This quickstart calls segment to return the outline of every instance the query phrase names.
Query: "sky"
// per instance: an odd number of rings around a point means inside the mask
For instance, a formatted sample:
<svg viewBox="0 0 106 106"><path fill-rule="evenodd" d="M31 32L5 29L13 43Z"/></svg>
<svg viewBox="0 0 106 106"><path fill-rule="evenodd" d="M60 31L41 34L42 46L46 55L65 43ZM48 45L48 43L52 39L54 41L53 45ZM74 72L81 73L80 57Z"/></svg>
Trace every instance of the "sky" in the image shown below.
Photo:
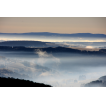
<svg viewBox="0 0 106 106"><path fill-rule="evenodd" d="M3 33L19 33L36 32L44 32L61 33L71 33L69 34L74 33L91 33L98 34L96 33L102 34L106 34L106 17L0 17L0 32Z"/></svg>

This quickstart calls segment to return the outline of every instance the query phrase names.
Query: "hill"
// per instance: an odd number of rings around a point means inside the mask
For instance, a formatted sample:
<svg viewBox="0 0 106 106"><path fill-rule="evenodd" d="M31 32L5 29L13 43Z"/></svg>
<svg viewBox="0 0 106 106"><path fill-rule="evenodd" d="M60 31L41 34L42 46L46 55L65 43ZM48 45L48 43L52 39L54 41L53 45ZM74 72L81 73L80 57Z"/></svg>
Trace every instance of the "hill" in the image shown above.
<svg viewBox="0 0 106 106"><path fill-rule="evenodd" d="M106 80L106 76L103 76L98 79L103 81L101 82L105 82Z"/></svg>
<svg viewBox="0 0 106 106"><path fill-rule="evenodd" d="M3 41L5 42L0 42L0 46L18 46L31 47L47 47L47 43L46 45L47 42L33 41Z"/></svg>
<svg viewBox="0 0 106 106"><path fill-rule="evenodd" d="M0 46L0 51L23 51L27 52L25 51L30 52L36 52L38 49L42 51L46 51L48 53L58 53L56 52L61 53L61 52L72 53L77 53L81 54L94 55L106 55L106 49L101 49L98 51L90 51L82 50L84 51L81 50L69 48L62 47L58 47L52 48L54 47L42 48L33 48L19 47L14 47L4 46Z"/></svg>
<svg viewBox="0 0 106 106"><path fill-rule="evenodd" d="M0 87L52 87L52 86L41 83L37 83L32 81L21 79L16 79L8 77L9 78L1 77L0 78Z"/></svg>
<svg viewBox="0 0 106 106"><path fill-rule="evenodd" d="M84 85L84 87L106 87L106 76L102 76L104 77L100 77L98 80L94 81L91 82Z"/></svg>

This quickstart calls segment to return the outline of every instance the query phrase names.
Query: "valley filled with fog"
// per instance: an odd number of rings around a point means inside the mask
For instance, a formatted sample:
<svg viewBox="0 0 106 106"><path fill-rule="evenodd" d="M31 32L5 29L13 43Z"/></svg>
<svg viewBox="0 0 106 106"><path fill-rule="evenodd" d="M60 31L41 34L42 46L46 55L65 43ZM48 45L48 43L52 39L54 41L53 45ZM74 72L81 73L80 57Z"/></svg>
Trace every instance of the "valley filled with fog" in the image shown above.
<svg viewBox="0 0 106 106"><path fill-rule="evenodd" d="M89 55L76 53L62 52L49 53L45 51L41 51L39 48L37 51L33 52L15 51L0 51L0 76L9 77L21 78L31 80L35 82L39 82L51 85L51 86L55 86L59 87L63 86L64 87L70 87L70 86L74 87L78 87L83 85L94 80L96 80L102 76L105 76L106 74L106 55Z"/></svg>
<svg viewBox="0 0 106 106"><path fill-rule="evenodd" d="M39 82L59 87L63 86L64 87L79 87L90 82L97 80L101 77L106 75L106 35L104 34L83 33L76 33L70 34L60 33L40 32L30 32L28 33L0 33L0 76L3 77L11 77L29 80L36 82Z"/></svg>

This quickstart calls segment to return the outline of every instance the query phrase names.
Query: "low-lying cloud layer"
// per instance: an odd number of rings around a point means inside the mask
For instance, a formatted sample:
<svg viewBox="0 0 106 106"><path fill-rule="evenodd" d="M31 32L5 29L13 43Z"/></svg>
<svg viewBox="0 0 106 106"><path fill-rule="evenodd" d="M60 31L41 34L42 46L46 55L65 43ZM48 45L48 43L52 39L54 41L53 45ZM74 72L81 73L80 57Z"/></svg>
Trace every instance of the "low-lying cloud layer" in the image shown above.
<svg viewBox="0 0 106 106"><path fill-rule="evenodd" d="M46 51L42 51L38 49L38 50L35 51L35 53L39 55L38 61L38 65L39 64L43 65L49 61L52 61L54 63L55 67L58 66L58 65L60 62L59 58L54 57L53 55L49 53L49 55Z"/></svg>
<svg viewBox="0 0 106 106"><path fill-rule="evenodd" d="M86 33L82 33L66 34L57 33L43 32L33 32L31 33L0 33L0 38L1 38L0 40L4 40L6 41L11 40L15 41L13 40L28 40L32 41L32 40L36 41L51 42L65 42L63 41L68 42L106 42L106 35L104 34L98 34Z"/></svg>
<svg viewBox="0 0 106 106"><path fill-rule="evenodd" d="M18 73L16 74L11 74L12 78L13 77L19 74L20 75L25 75L30 77L30 79L36 82L43 82L46 84L48 84L54 86L79 86L84 83L95 80L101 76L106 75L106 61L105 56L82 55L78 54L66 53L48 53L39 49L33 54L33 55L29 53L23 54L25 53L15 52L8 52L5 54L4 52L0 52L0 69L3 69L12 71L14 73ZM4 75L1 71L1 74L6 76L6 75L10 76L7 71L4 71ZM7 54L12 54L11 57ZM20 78L19 75L18 77ZM17 53L17 57L16 55Z"/></svg>

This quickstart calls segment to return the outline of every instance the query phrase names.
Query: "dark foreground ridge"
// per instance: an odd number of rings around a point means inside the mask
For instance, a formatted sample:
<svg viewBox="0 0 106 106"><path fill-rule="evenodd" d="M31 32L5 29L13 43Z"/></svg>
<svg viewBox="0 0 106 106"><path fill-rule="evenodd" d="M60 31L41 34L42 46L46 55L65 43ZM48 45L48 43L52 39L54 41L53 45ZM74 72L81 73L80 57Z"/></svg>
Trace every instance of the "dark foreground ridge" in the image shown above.
<svg viewBox="0 0 106 106"><path fill-rule="evenodd" d="M41 83L37 83L32 81L22 79L18 79L7 77L9 78L0 77L0 87L52 87L52 86Z"/></svg>

